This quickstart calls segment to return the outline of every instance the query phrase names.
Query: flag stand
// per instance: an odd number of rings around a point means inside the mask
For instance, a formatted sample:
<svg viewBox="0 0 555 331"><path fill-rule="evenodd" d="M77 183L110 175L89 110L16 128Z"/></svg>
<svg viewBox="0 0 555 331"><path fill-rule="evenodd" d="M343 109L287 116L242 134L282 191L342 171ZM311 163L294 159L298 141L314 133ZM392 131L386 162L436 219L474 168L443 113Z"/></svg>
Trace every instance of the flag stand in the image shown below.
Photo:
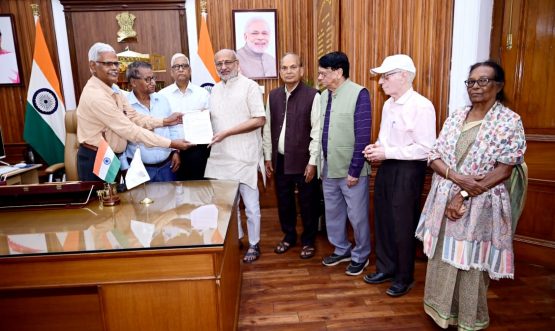
<svg viewBox="0 0 555 331"><path fill-rule="evenodd" d="M145 198L140 201L140 204L148 205L154 203L154 200L151 199L147 196L146 185L147 184L143 183L143 187L145 191Z"/></svg>

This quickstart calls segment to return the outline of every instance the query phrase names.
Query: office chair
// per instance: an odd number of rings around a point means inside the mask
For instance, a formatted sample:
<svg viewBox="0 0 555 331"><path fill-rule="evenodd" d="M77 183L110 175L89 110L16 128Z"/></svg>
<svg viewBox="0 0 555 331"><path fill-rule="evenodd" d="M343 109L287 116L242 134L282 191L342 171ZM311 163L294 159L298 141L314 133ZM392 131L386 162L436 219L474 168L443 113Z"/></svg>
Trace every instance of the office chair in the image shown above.
<svg viewBox="0 0 555 331"><path fill-rule="evenodd" d="M71 111L66 111L65 118L66 138L64 150L64 163L58 163L50 166L44 171L49 175L48 181L53 183L55 174L62 172L61 182L70 181L75 181L79 180L77 170L77 153L79 146L77 138L77 119L76 110Z"/></svg>

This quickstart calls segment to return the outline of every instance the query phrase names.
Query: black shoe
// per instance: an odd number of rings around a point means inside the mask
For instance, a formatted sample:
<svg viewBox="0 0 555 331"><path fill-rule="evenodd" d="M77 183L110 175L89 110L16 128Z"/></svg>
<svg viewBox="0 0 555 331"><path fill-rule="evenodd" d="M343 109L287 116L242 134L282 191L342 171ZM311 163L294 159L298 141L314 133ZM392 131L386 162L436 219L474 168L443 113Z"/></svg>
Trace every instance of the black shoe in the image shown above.
<svg viewBox="0 0 555 331"><path fill-rule="evenodd" d="M409 284L395 283L385 292L389 295L393 297L397 297L402 296L409 292L412 287L413 287L414 283L413 281Z"/></svg>
<svg viewBox="0 0 555 331"><path fill-rule="evenodd" d="M365 260L367 261L359 263L357 262L351 261L345 272L347 275L354 276L360 275L363 271L369 264L369 260Z"/></svg>
<svg viewBox="0 0 555 331"><path fill-rule="evenodd" d="M370 284L380 284L389 281L390 281L394 278L391 275L378 272L374 273L372 273L364 276L363 280L367 283Z"/></svg>
<svg viewBox="0 0 555 331"><path fill-rule="evenodd" d="M322 264L326 266L334 266L340 263L344 262L348 262L352 259L350 254L340 255L334 253L329 256L324 257L322 261Z"/></svg>

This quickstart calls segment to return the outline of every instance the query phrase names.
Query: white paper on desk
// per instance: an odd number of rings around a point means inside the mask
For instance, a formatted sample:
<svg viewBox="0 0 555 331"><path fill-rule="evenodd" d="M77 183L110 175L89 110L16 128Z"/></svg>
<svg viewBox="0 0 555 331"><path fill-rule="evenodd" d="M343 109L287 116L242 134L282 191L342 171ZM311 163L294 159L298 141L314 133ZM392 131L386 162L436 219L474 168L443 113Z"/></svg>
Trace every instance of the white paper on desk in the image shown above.
<svg viewBox="0 0 555 331"><path fill-rule="evenodd" d="M217 226L218 215L218 211L217 207L213 204L202 206L195 209L191 212L191 226L195 229L200 230L211 229L215 229Z"/></svg>
<svg viewBox="0 0 555 331"><path fill-rule="evenodd" d="M150 223L142 222L134 220L131 220L130 225L131 229L133 233L137 238L143 247L150 247L153 236L155 229L155 225Z"/></svg>
<svg viewBox="0 0 555 331"><path fill-rule="evenodd" d="M199 110L185 113L183 117L183 121L184 139L192 143L197 144L207 144L211 143L213 135L213 131L210 119L210 114L208 110Z"/></svg>

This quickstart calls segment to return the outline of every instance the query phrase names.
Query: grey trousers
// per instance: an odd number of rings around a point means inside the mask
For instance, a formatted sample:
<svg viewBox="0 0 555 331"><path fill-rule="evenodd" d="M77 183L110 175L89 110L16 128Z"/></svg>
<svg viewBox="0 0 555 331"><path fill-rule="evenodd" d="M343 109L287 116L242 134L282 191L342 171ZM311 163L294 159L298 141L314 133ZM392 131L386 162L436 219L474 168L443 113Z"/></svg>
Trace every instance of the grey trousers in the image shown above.
<svg viewBox="0 0 555 331"><path fill-rule="evenodd" d="M359 177L359 183L350 188L347 185L347 178L327 178L327 162L324 161L324 165L322 171L322 178L325 207L326 225L327 233L329 242L335 246L334 254L344 255L350 252L353 261L359 263L365 262L369 257L371 248L370 243L369 210L369 197L368 176L363 176ZM355 242L354 249L348 238L347 223L348 218L353 229Z"/></svg>

